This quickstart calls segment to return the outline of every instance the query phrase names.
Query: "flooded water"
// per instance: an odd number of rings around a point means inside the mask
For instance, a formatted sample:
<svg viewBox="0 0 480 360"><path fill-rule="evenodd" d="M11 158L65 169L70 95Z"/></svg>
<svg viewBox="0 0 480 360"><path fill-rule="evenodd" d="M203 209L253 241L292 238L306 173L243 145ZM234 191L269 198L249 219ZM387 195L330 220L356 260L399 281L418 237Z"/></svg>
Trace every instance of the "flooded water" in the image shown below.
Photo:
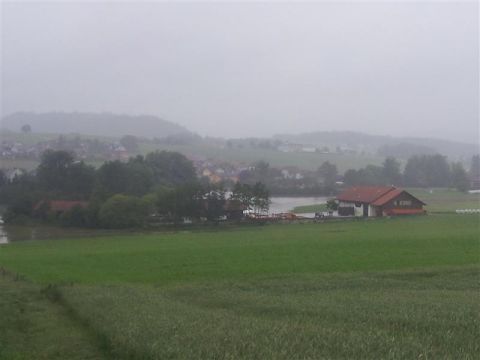
<svg viewBox="0 0 480 360"><path fill-rule="evenodd" d="M291 211L294 208L298 206L321 204L327 203L328 197L271 197L271 201L269 213L283 213Z"/></svg>
<svg viewBox="0 0 480 360"><path fill-rule="evenodd" d="M67 228L38 225L27 225L23 226L17 225L6 225L0 223L0 245L18 241L40 240L73 238L80 237L96 237L110 235L118 235L133 232L126 230L107 230L91 229L71 228Z"/></svg>
<svg viewBox="0 0 480 360"><path fill-rule="evenodd" d="M101 236L127 234L135 231L123 230L100 230L90 229L68 228L57 227L38 225L28 225L24 226L16 225L4 225L0 218L0 245L18 241L54 239L60 239L80 237L96 237ZM271 197L271 203L269 212L273 214L283 213L291 211L296 206L320 204L326 203L327 197ZM314 213L301 214L306 217L313 217Z"/></svg>

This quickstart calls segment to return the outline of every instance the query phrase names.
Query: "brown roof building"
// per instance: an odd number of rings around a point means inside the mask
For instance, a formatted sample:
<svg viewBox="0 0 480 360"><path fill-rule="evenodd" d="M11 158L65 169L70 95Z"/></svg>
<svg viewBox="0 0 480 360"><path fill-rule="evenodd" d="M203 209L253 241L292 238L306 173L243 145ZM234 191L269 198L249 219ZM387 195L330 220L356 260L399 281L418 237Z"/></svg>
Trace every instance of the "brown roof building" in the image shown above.
<svg viewBox="0 0 480 360"><path fill-rule="evenodd" d="M337 198L339 205L338 212L340 216L354 216L375 217L397 215L409 215L424 214L427 212L422 208L426 204L405 190L394 187L370 186L359 186L349 188L342 192Z"/></svg>

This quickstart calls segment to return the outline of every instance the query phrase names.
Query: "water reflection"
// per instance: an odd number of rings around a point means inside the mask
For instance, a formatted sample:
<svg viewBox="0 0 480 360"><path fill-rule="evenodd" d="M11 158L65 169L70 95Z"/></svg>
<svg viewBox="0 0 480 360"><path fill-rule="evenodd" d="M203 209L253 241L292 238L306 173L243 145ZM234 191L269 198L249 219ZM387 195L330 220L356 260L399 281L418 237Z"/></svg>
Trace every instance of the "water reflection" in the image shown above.
<svg viewBox="0 0 480 360"><path fill-rule="evenodd" d="M96 237L110 235L128 234L134 230L103 230L93 229L71 228L56 227L41 225L10 225L0 224L0 245L20 241L38 240L57 239L63 239L81 237Z"/></svg>

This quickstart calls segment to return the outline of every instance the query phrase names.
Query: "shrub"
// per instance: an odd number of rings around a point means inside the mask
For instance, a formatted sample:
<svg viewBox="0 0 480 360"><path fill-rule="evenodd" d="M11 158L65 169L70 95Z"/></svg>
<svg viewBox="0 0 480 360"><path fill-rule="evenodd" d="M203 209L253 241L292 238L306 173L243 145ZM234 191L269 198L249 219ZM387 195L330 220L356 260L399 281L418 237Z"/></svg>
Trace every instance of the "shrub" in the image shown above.
<svg viewBox="0 0 480 360"><path fill-rule="evenodd" d="M86 210L84 209L80 206L74 206L73 208L67 211L60 215L60 222L63 226L78 227L82 227L86 226L87 221L86 220Z"/></svg>
<svg viewBox="0 0 480 360"><path fill-rule="evenodd" d="M124 195L120 194L116 194L108 199L101 207L99 213L99 222L102 227L111 228L121 228L138 227L143 226L149 213L149 206L148 202L137 197Z"/></svg>

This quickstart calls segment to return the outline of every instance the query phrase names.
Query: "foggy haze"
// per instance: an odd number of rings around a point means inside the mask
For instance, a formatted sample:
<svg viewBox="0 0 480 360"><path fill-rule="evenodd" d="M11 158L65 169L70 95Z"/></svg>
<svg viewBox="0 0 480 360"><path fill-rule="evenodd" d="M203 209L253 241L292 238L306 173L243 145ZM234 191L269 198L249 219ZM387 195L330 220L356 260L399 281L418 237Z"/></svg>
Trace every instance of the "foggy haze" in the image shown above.
<svg viewBox="0 0 480 360"><path fill-rule="evenodd" d="M479 101L479 66L478 3L474 1L462 3L435 2L373 3L232 3L228 4L210 3L2 3L1 114L5 115L18 111L81 111L155 115L180 124L202 135L234 137L267 136L279 133L296 133L323 130L349 130L388 135L434 137L478 143Z"/></svg>

